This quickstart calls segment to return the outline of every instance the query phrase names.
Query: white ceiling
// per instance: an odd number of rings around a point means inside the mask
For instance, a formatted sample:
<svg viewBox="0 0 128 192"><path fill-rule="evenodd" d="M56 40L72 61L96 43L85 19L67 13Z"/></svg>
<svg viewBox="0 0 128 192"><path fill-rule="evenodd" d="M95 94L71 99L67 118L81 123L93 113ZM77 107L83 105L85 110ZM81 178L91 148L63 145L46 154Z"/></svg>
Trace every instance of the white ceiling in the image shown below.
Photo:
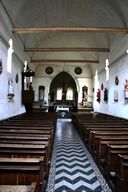
<svg viewBox="0 0 128 192"><path fill-rule="evenodd" d="M128 28L128 0L1 0L1 1L7 12L12 22L14 27L19 28L25 28L32 27L30 28L47 27L97 27ZM36 33L18 34L23 43L25 48L60 47L90 47L107 48L111 48L111 44L116 40L121 37L122 33L88 32L46 32L42 33ZM69 60L73 59L80 60L78 59L93 60L98 60L99 56L99 52L35 52L31 53L28 53L31 59L60 59ZM97 64L90 64L92 67Z"/></svg>

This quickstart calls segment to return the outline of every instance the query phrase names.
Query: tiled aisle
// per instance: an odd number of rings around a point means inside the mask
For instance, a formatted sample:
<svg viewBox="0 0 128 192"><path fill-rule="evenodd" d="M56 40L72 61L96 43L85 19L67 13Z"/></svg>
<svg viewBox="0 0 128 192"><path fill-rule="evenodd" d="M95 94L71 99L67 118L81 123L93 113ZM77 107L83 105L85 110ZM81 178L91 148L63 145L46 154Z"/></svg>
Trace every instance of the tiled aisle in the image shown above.
<svg viewBox="0 0 128 192"><path fill-rule="evenodd" d="M49 192L103 192L111 192L111 190L101 174L100 173L90 154L81 140L74 127L73 126L72 122L62 119L58 119L57 122L57 126L55 139L52 160L48 183L46 191Z"/></svg>

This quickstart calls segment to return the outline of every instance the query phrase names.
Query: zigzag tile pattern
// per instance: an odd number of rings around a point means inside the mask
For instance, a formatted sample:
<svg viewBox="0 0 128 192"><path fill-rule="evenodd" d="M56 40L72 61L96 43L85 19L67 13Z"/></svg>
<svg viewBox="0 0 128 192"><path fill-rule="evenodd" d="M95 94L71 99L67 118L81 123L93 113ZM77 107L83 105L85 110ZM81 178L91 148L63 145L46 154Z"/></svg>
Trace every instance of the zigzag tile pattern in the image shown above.
<svg viewBox="0 0 128 192"><path fill-rule="evenodd" d="M50 172L47 189L45 190L48 192L102 192L112 192L105 180L98 169L90 154L81 140L71 122L63 122L60 120L58 120L54 145L54 147Z"/></svg>

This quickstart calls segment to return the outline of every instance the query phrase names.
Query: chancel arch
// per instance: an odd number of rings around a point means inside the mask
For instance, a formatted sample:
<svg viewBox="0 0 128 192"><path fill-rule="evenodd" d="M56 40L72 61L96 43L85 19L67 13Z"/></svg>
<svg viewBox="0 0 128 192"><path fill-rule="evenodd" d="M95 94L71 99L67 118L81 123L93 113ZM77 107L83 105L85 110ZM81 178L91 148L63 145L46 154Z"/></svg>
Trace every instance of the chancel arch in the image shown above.
<svg viewBox="0 0 128 192"><path fill-rule="evenodd" d="M54 95L54 101L57 100L57 92L58 88L60 90L62 90L62 95L64 95L62 99L66 100L66 95L67 91L69 88L73 90L73 96L72 100L76 99L75 98L75 95L77 91L77 89L75 81L71 75L64 71L60 72L58 75L57 74L54 78L51 83L50 88L49 94L52 95Z"/></svg>
<svg viewBox="0 0 128 192"><path fill-rule="evenodd" d="M50 99L49 105L54 105L54 107L58 105L67 105L71 106L74 111L77 109L78 97L78 95L76 83L73 77L68 73L64 71L61 72L55 76L51 83L49 93L49 101Z"/></svg>

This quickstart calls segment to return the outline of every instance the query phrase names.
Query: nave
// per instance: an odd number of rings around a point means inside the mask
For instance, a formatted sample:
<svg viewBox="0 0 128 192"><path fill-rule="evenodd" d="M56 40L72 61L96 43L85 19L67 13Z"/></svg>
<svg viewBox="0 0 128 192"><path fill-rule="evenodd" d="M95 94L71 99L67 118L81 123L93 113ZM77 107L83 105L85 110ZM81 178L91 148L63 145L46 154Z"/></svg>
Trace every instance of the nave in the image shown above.
<svg viewBox="0 0 128 192"><path fill-rule="evenodd" d="M75 192L73 191L80 192L111 192L111 190L103 177L100 172L92 157L85 146L85 145L78 134L73 124L70 120L62 119L58 119L57 121L56 132L54 143L52 159L49 176L46 192Z"/></svg>

